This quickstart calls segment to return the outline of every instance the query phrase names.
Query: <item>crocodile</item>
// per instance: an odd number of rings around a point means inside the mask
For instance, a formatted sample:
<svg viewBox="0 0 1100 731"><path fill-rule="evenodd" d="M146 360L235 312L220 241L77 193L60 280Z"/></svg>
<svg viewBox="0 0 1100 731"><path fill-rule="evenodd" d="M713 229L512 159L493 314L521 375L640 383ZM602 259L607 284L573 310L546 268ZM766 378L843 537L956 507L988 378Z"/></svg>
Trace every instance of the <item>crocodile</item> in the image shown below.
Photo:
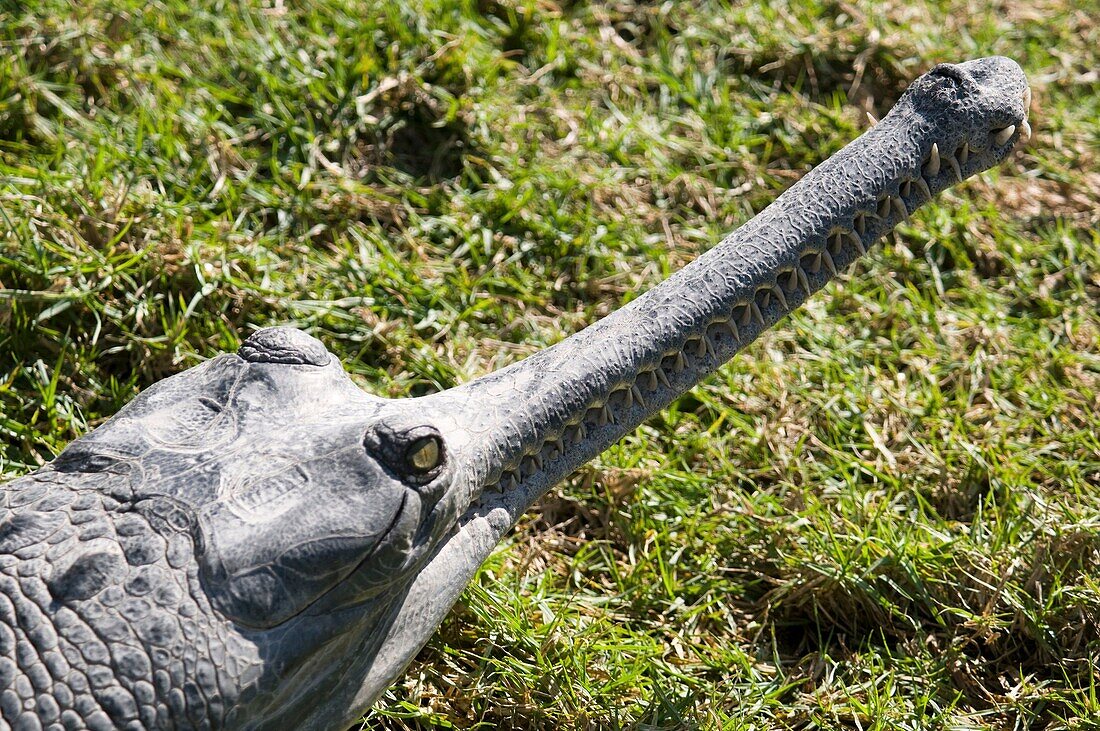
<svg viewBox="0 0 1100 731"><path fill-rule="evenodd" d="M390 400L360 390L321 342L295 328L258 329L239 348L151 385L102 425L68 445L51 463L0 488L0 729L341 729L353 722L400 676L504 534L539 496L700 381L811 295L938 192L1002 161L1029 132L1030 91L1021 68L1008 58L992 57L934 67L912 83L886 116L779 196L770 206L655 288L568 339L493 373L434 395Z"/></svg>

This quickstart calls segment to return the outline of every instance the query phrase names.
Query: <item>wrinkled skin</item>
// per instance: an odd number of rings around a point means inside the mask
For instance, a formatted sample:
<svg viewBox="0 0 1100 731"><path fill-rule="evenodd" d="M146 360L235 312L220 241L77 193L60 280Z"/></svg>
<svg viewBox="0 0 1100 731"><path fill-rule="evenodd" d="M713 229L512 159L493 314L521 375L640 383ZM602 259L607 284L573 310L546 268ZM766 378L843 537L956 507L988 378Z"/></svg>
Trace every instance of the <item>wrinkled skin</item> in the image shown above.
<svg viewBox="0 0 1100 731"><path fill-rule="evenodd" d="M808 175L752 221L656 289L559 345L469 384L420 399L386 400L362 392L318 341L293 329L268 329L250 336L237 354L224 355L150 387L104 425L73 443L50 465L1 487L0 504L0 728L343 728L370 706L422 646L502 535L539 495L708 374L814 292L931 195L1002 160L1027 133L1028 85L1015 62L994 58L938 67L919 79L878 125Z"/></svg>

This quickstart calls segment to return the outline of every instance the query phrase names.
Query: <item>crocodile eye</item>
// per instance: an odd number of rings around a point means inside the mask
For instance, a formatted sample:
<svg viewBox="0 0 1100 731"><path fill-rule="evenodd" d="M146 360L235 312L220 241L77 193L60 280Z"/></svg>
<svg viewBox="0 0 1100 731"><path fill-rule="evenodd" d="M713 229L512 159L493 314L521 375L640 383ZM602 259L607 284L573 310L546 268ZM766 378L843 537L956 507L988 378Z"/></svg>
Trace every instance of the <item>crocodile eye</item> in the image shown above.
<svg viewBox="0 0 1100 731"><path fill-rule="evenodd" d="M399 424L378 423L366 432L363 443L371 453L398 477L413 484L424 484L435 479L443 470L447 457L443 437L435 427L428 425L418 425L409 427Z"/></svg>
<svg viewBox="0 0 1100 731"><path fill-rule="evenodd" d="M418 438L410 444L405 453L405 461L411 471L422 474L432 471L442 463L442 446L438 437L433 435Z"/></svg>

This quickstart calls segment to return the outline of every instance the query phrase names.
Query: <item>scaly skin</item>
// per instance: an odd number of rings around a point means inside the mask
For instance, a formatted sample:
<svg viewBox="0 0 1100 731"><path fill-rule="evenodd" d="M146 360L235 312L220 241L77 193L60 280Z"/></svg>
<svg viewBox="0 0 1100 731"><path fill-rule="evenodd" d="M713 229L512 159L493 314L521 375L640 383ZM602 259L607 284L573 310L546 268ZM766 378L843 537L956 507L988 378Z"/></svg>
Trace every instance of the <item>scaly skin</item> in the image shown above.
<svg viewBox="0 0 1100 731"><path fill-rule="evenodd" d="M53 463L0 489L0 729L77 728L340 729L354 720L402 672L504 533L538 496L717 368L850 263L910 212L947 186L998 163L1028 131L1026 79L1012 60L993 58L937 67L917 80L883 121L795 184L762 213L666 282L590 328L524 361L455 389L419 399L386 400L361 392L319 342L296 330L268 329L251 336L236 354L222 356L150 387L99 429L72 443Z"/></svg>

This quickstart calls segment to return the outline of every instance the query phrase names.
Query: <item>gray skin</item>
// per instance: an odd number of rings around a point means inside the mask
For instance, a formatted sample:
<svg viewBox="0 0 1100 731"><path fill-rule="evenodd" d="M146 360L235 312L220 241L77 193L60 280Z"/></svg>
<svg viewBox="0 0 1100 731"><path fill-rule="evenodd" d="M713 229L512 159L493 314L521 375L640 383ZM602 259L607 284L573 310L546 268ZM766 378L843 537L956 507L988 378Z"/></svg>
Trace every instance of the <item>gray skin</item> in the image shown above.
<svg viewBox="0 0 1100 731"><path fill-rule="evenodd" d="M278 328L255 332L240 348L151 386L101 427L73 443L49 465L0 488L0 728L126 728L339 729L352 722L401 674L505 532L540 495L709 374L814 292L933 194L1002 160L1028 129L1029 90L1020 67L1006 58L989 58L935 68L917 80L881 122L803 178L754 219L655 289L560 344L471 383L418 399L388 400L360 391L320 342L297 330Z"/></svg>

